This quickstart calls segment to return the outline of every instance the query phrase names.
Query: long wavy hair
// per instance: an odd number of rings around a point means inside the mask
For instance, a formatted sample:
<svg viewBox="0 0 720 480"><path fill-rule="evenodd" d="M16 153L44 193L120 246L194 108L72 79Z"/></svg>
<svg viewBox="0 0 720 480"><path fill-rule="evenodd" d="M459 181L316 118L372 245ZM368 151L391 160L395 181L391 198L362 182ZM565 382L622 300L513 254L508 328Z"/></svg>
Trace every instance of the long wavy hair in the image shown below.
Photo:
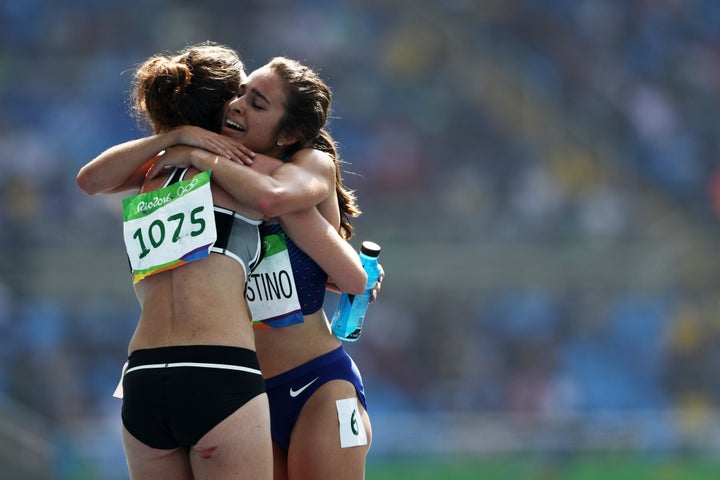
<svg viewBox="0 0 720 480"><path fill-rule="evenodd" d="M330 89L313 70L294 60L284 57L274 57L267 66L284 81L286 88L286 97L285 112L279 123L278 132L289 132L298 137L299 141L291 146L285 153L289 155L303 148L313 148L328 153L333 159L335 166L335 186L340 209L340 235L347 240L355 233L349 218L359 216L361 212L357 205L355 192L343 186L341 165L345 163L340 157L336 142L327 130L327 124L331 114L332 94Z"/></svg>

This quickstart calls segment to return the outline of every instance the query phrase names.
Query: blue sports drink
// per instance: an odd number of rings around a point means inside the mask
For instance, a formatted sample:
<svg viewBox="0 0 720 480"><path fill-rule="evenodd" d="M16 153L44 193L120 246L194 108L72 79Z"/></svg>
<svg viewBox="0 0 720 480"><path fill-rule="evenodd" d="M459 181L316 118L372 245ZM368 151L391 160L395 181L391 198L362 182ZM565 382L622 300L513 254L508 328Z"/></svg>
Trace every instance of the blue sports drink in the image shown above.
<svg viewBox="0 0 720 480"><path fill-rule="evenodd" d="M378 258L381 249L379 245L370 241L364 241L361 246L360 255L361 262L367 274L367 283L363 294L354 295L346 293L342 294L331 321L331 329L335 336L341 340L352 342L357 340L361 333L365 315L371 298L372 290L378 280L380 271L378 264Z"/></svg>

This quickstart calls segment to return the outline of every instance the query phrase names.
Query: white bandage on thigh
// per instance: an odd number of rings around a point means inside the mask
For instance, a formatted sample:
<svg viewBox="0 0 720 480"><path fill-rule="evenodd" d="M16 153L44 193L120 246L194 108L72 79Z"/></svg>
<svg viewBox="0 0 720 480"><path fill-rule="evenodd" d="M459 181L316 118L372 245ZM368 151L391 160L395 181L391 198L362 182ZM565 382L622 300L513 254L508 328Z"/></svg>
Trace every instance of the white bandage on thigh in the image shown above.
<svg viewBox="0 0 720 480"><path fill-rule="evenodd" d="M336 405L338 414L340 439L342 448L365 445L367 444L367 437L363 422L358 405L358 401L356 397L336 400Z"/></svg>

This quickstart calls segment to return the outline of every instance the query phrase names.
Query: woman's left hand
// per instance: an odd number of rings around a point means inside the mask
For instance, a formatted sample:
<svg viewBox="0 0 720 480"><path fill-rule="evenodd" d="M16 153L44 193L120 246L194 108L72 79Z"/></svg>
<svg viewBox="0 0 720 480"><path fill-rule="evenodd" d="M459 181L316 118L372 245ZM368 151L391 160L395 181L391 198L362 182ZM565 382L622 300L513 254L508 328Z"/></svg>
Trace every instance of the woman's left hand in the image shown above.
<svg viewBox="0 0 720 480"><path fill-rule="evenodd" d="M382 283L385 275L383 270L382 265L379 264L378 267L380 271L379 275L378 280L372 290L371 299L370 301L372 302L376 300L379 294L382 287Z"/></svg>
<svg viewBox="0 0 720 480"><path fill-rule="evenodd" d="M177 144L192 146L205 149L214 154L228 158L238 163L247 165L251 165L256 154L241 143L229 137L194 126L186 126L178 127L170 132L171 135L175 135Z"/></svg>

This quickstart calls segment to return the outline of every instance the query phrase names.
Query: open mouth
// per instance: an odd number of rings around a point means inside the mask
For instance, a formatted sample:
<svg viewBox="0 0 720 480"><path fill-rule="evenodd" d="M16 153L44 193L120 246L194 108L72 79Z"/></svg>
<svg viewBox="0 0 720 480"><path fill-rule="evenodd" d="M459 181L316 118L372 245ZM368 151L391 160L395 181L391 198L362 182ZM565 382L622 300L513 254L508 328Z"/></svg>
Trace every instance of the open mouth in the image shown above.
<svg viewBox="0 0 720 480"><path fill-rule="evenodd" d="M246 131L244 127L238 123L235 122L231 120L227 119L225 122L225 126L233 130L235 130L240 132L244 132Z"/></svg>

